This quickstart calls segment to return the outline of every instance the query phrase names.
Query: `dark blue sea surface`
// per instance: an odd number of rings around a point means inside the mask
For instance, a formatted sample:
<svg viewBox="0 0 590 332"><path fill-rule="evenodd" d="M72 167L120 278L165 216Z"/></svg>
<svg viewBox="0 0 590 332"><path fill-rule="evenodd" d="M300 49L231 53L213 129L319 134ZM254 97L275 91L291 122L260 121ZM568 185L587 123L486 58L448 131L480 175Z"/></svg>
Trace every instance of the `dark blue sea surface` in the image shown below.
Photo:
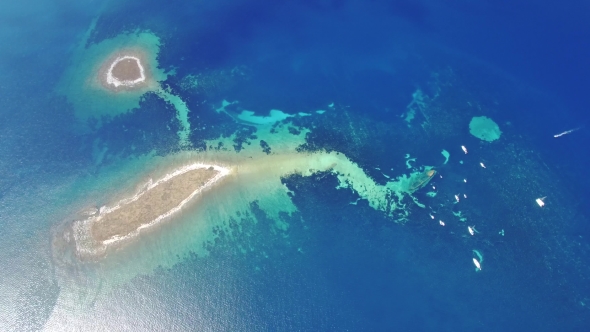
<svg viewBox="0 0 590 332"><path fill-rule="evenodd" d="M113 331L588 331L590 327L590 179L588 175L590 132L588 110L590 103L590 5L586 2L353 0L293 1L239 0L201 1L29 1L0 3L0 129L0 331L72 330ZM152 166L179 155L221 156L224 151L242 161L258 146L270 156L337 152L358 166L376 183L368 197L403 175L437 170L426 186L398 200L392 188L386 196L394 211L377 208L347 181L330 169L285 174L276 182L291 202L282 207L269 196L246 197L246 210L226 204L213 189L208 204L228 218L222 220L190 219L190 210L176 226L173 221L150 233L139 235L138 243L90 263L57 248L65 227L86 207L106 204L123 189L128 190ZM67 73L86 70L83 58L103 46L119 36L147 32L160 39L157 67L167 73L166 79L137 100L137 106L117 114L81 120L73 95L60 90ZM476 116L491 117L503 132L498 140L489 143L470 134L469 121ZM266 126L245 121L243 110L266 117L274 109L290 116ZM303 142L288 152L266 138L283 130ZM182 109L188 111L188 144L180 142ZM116 94L92 108L118 107ZM179 106L165 96L176 96L185 103ZM176 233L184 235L177 243L169 238ZM440 151L450 152L448 163ZM201 231L197 224L213 225Z"/></svg>

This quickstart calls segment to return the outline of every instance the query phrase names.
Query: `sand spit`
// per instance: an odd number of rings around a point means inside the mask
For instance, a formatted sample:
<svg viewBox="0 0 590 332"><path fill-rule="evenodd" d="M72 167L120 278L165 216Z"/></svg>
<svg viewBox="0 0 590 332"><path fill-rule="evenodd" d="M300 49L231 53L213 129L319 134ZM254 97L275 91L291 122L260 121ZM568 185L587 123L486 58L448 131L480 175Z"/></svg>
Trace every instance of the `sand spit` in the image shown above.
<svg viewBox="0 0 590 332"><path fill-rule="evenodd" d="M192 164L177 169L155 182L150 180L139 192L110 206L102 206L97 212L86 219L74 221L72 225L72 233L77 253L80 258L90 258L102 255L111 246L138 235L140 230L154 225L177 212L194 197L214 184L229 173L229 169L215 165L201 164Z"/></svg>

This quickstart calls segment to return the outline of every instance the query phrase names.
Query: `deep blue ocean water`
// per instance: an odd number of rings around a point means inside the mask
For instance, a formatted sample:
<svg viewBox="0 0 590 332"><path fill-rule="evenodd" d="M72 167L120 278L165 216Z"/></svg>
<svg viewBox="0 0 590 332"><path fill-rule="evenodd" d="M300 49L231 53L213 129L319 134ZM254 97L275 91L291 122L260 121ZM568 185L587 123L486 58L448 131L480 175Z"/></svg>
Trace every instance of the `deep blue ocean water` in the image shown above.
<svg viewBox="0 0 590 332"><path fill-rule="evenodd" d="M590 6L584 2L555 3L491 1L247 1L44 1L29 1L0 5L0 108L0 288L0 329L8 331L58 330L185 331L547 331L587 331L590 324L590 181L586 171L590 138L588 118L590 71ZM281 179L298 211L280 218L290 225L287 233L277 232L271 215L253 199L249 211L216 231L216 239L203 245L209 254L178 252L179 261L116 280L106 263L64 270L52 244L58 228L99 192L108 167L134 162L148 155L169 156L184 150L206 152L208 140L235 134L235 146L257 144L254 127L213 111L224 100L241 102L232 111L251 110L262 116L275 108L290 114L328 109L323 115L286 119L295 131L310 129L304 150L332 150L345 154L380 184L407 172L405 153L417 158L417 165L434 165L442 176L431 180L439 194L428 199L426 187L414 195L428 206L420 208L406 198L410 215L404 224L371 207L352 190L336 190L338 179L327 171L308 176L292 175ZM137 108L81 131L72 102L55 90L78 45L93 23L86 48L131 31L150 31L161 39L158 67L175 72L160 84L182 98L189 107L191 147L178 146L176 131L180 130L175 108L155 93L146 93ZM467 123L475 114L492 117L504 132L497 142L482 142L469 134ZM402 118L418 88L430 97L427 108L409 126ZM181 88L186 75L201 75L201 89ZM473 249L483 252L482 270L475 272ZM66 286L75 281L77 287L71 303ZM96 142L107 148L104 158L97 158ZM443 164L442 148L452 153L448 164ZM545 196L546 207L540 209L534 199ZM469 220L461 223L454 214L463 211ZM479 232L472 237L466 229L473 224ZM454 205L454 194L468 196ZM557 138L552 136L571 129L575 131Z"/></svg>

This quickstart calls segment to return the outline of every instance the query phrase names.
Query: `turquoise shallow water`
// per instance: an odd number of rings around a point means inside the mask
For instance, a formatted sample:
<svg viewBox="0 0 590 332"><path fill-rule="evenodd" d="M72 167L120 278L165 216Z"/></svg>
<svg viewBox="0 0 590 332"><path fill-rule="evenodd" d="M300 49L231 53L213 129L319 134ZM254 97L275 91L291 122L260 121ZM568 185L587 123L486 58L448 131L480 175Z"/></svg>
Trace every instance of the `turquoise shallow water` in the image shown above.
<svg viewBox="0 0 590 332"><path fill-rule="evenodd" d="M483 5L394 2L327 1L322 3L253 1L198 2L186 4L151 1L117 3L93 1L59 4L34 2L0 6L0 43L11 46L0 57L0 291L0 329L10 331L345 331L437 331L486 330L583 331L589 320L587 183L584 147L589 138L583 113L584 97L575 93L584 82L564 59L561 73L553 66L541 76L538 69L568 54L567 39L561 43L563 54L541 53L533 61L518 62L533 49L549 49L557 43L548 32L545 41L536 34L534 46L511 49L508 44L526 36L531 28L511 30L522 19L517 5L503 16ZM216 163L234 169L233 175L193 201L175 217L144 233L127 245L93 261L80 261L63 231L89 208L108 205L136 191L141 185L191 161ZM100 64L120 48L144 51L155 79L144 91L129 93L104 91L93 81ZM476 115L492 118L502 132L498 140L488 142L471 135L468 124ZM576 15L565 25L557 10L550 19L563 29L581 28ZM503 17L511 21L493 37L490 25ZM552 11L539 3L538 20ZM423 178L431 167L436 173L426 185ZM557 138L552 136L569 129L575 130ZM534 201L544 197L544 208Z"/></svg>

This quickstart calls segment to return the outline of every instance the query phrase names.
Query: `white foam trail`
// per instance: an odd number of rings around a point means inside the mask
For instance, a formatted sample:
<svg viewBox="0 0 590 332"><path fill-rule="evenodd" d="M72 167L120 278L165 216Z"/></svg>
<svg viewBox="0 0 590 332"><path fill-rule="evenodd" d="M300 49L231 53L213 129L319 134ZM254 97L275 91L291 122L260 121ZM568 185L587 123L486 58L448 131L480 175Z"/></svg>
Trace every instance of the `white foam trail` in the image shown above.
<svg viewBox="0 0 590 332"><path fill-rule="evenodd" d="M555 138L557 138L562 136L568 134L572 133L582 128L580 127L576 127L578 128L571 129L555 135L552 136Z"/></svg>

